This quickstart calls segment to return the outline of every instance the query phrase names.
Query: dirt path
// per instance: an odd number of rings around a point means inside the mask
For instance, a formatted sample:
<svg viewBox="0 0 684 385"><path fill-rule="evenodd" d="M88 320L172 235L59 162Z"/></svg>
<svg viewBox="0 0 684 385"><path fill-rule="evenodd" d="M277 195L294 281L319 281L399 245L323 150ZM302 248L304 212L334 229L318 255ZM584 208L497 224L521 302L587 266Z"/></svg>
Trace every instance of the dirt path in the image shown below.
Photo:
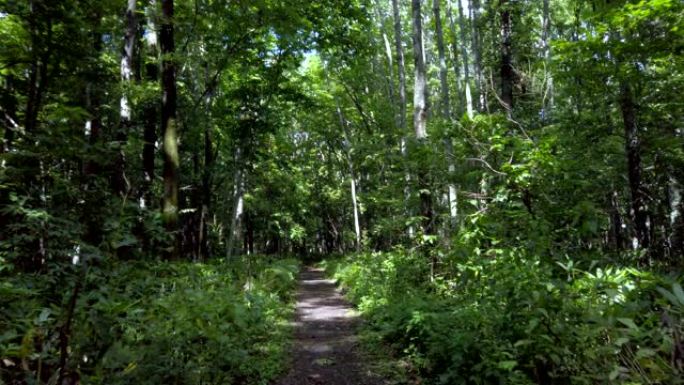
<svg viewBox="0 0 684 385"><path fill-rule="evenodd" d="M374 376L362 367L357 338L355 332L360 320L351 305L345 300L336 287L334 281L326 279L323 270L307 267L300 275L300 284L297 294L297 303L294 348L292 354L292 368L286 377L279 381L275 385L304 385L311 384L350 385L380 385L386 382Z"/></svg>

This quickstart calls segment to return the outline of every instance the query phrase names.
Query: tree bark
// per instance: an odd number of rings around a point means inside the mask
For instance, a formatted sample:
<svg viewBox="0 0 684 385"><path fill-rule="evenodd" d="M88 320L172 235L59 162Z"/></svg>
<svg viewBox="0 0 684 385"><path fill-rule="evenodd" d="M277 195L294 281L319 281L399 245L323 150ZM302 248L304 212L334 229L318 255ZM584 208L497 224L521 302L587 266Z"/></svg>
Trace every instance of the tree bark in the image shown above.
<svg viewBox="0 0 684 385"><path fill-rule="evenodd" d="M180 235L178 229L178 219L179 209L178 205L179 163L179 156L177 138L176 115L176 87L174 54L175 50L174 33L174 0L162 0L162 23L160 33L160 42L162 57L162 91L161 132L163 139L163 169L164 191L162 207L162 217L166 230L173 238L172 248L166 254L167 259L175 259L179 256L180 248Z"/></svg>
<svg viewBox="0 0 684 385"><path fill-rule="evenodd" d="M127 7L125 15L126 23L126 27L120 67L120 73L122 85L122 95L120 99L120 121L116 136L118 151L115 162L114 169L113 187L115 192L121 196L127 196L130 191L131 186L125 173L126 163L124 147L128 137L128 132L131 126L132 112L128 95L131 82L133 77L135 45L137 37L137 22L135 14L137 0L127 0Z"/></svg>
<svg viewBox="0 0 684 385"><path fill-rule="evenodd" d="M349 148L351 143L351 136L348 130L342 110L338 101L336 100L337 107L336 105L337 112L344 138L347 144L345 150L350 176L350 188L354 220L355 240L355 248L358 253L361 249L361 232L359 216L357 196L355 175L352 158L351 157L351 149Z"/></svg>
<svg viewBox="0 0 684 385"><path fill-rule="evenodd" d="M471 15L471 38L472 50L474 55L475 65L475 76L478 99L478 112L484 112L488 110L486 88L484 84L482 61L482 55L479 29L480 7L480 0L470 0L469 7Z"/></svg>
<svg viewBox="0 0 684 385"><path fill-rule="evenodd" d="M413 119L414 129L417 140L421 141L427 138L427 134L426 127L428 114L427 95L428 97L425 60L425 54L423 46L422 16L421 9L421 0L412 0L413 47L414 63L414 85L413 108L414 108Z"/></svg>
<svg viewBox="0 0 684 385"><path fill-rule="evenodd" d="M240 148L235 149L235 165L236 169L234 174L233 205L231 213L231 218L230 227L228 233L228 238L226 244L226 256L229 260L233 254L233 250L239 221L243 213L243 200L244 184L242 166L242 154Z"/></svg>
<svg viewBox="0 0 684 385"><path fill-rule="evenodd" d="M470 80L470 62L466 42L466 35L465 33L466 29L464 13L462 4L462 0L458 0L459 21L460 41L461 55L463 63L464 73L464 77L465 105L465 110L468 116L472 118L473 114L473 107ZM453 27L453 19L451 22Z"/></svg>
<svg viewBox="0 0 684 385"><path fill-rule="evenodd" d="M142 160L143 166L143 175L142 198L145 205L151 205L152 199L151 189L155 178L155 159L157 136L158 108L157 104L148 101L144 108L144 124ZM147 81L155 83L159 81L158 47L157 40L156 23L154 19L153 12L156 7L156 0L150 0L149 7L150 11L147 20L147 33L145 37L147 48L148 61L145 65L145 76Z"/></svg>
<svg viewBox="0 0 684 385"><path fill-rule="evenodd" d="M3 135L2 144L0 147L0 154L9 152L12 147L15 131L19 129L16 113L17 107L17 101L14 95L14 78L10 75L5 76L5 86L4 95L2 102L3 106L0 106L0 112L2 115L0 119L3 123L4 129L5 130Z"/></svg>
<svg viewBox="0 0 684 385"><path fill-rule="evenodd" d="M501 95L502 107L507 116L512 117L513 99L513 90L514 72L512 64L511 18L510 5L509 0L500 0L499 4L500 8L499 10L501 19L501 80Z"/></svg>
<svg viewBox="0 0 684 385"><path fill-rule="evenodd" d="M398 125L401 133L400 146L401 156L406 160L407 154L407 149L406 136L408 131L407 124L407 106L405 58L402 41L402 36L401 15L398 0L392 0L393 15L394 21L395 48L397 52L397 60L399 79L399 108ZM404 213L408 218L411 214L411 210L409 205L410 195L410 173L405 169L404 178ZM409 226L407 229L408 238L412 238L414 234L413 226Z"/></svg>
<svg viewBox="0 0 684 385"><path fill-rule="evenodd" d="M433 0L433 9L435 28L436 39L438 52L439 70L439 74L440 82L442 115L443 119L447 120L451 119L451 110L448 84L446 58L442 24L440 4L440 0Z"/></svg>
<svg viewBox="0 0 684 385"><path fill-rule="evenodd" d="M414 74L414 125L415 135L419 145L424 148L427 144L427 132L426 130L428 113L427 96L427 87L422 25L421 0L412 0L413 42L413 51L415 67ZM424 169L424 164L419 165L418 180L418 185L420 193L422 224L424 234L432 234L432 227L433 217L431 192L429 191L428 176Z"/></svg>
<svg viewBox="0 0 684 385"><path fill-rule="evenodd" d="M630 85L623 81L620 86L620 104L624 127L625 137L625 147L627 160L628 174L628 178L631 195L631 209L635 232L636 240L635 245L637 249L649 249L651 242L649 223L649 213L647 204L648 198L648 191L642 181L641 148L640 137L637 122L636 109Z"/></svg>
<svg viewBox="0 0 684 385"><path fill-rule="evenodd" d="M549 68L551 64L551 53L549 41L550 37L550 27L551 21L549 0L543 0L542 21L542 38L541 36L542 51L545 67L545 87L542 104L541 118L543 124L547 121L550 115L554 105L554 100L553 77Z"/></svg>
<svg viewBox="0 0 684 385"><path fill-rule="evenodd" d="M399 105L400 109L399 116L399 125L400 131L404 134L407 129L406 110L407 106L406 87L405 62L405 57L402 42L402 33L400 9L399 10L398 0L392 0L394 23L395 47L397 55L397 59L399 83Z"/></svg>
<svg viewBox="0 0 684 385"><path fill-rule="evenodd" d="M207 121L204 126L204 166L202 172L202 204L199 227L199 246L198 255L200 260L207 258L209 253L208 232L208 222L211 205L212 189L212 181L214 157L212 138L212 110L213 92L209 92L206 97L206 107ZM208 68L206 74L206 86L209 87Z"/></svg>
<svg viewBox="0 0 684 385"><path fill-rule="evenodd" d="M446 64L446 56L441 17L440 0L433 0L433 8L436 37L438 52L440 84L441 90L442 117L445 122L451 122L452 116L449 94L447 65ZM445 151L447 159L449 180L447 184L448 188L447 195L451 225L455 224L457 213L457 191L456 187L451 180L455 169L453 157L453 147L450 136L444 139Z"/></svg>

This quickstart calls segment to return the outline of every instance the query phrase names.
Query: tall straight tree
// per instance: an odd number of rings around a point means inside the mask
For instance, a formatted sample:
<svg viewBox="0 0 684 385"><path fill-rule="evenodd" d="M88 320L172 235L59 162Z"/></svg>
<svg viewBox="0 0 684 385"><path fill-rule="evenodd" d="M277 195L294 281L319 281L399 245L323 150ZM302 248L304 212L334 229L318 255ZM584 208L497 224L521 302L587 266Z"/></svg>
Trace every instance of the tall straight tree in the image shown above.
<svg viewBox="0 0 684 385"><path fill-rule="evenodd" d="M511 13L509 0L500 0L499 4L499 8L501 23L501 69L501 98L502 106L507 116L512 116L513 100L513 90L514 72L512 64L512 60Z"/></svg>
<svg viewBox="0 0 684 385"><path fill-rule="evenodd" d="M399 110L398 123L401 134L401 140L400 147L402 155L405 158L407 154L406 146L407 120L407 107L406 82L405 57L402 40L402 33L401 14L398 0L392 0L392 5L394 24L394 34L395 46L397 57L398 74L399 80ZM405 175L404 199L405 203L405 213L408 217L410 213L409 205L410 191L409 185L410 179L410 174L406 170ZM412 237L414 232L413 227L409 225L408 232L408 236Z"/></svg>
<svg viewBox="0 0 684 385"><path fill-rule="evenodd" d="M119 149L115 162L115 166L113 182L113 187L115 192L120 195L126 195L130 189L130 184L125 174L125 155L123 146L127 140L128 132L131 125L132 111L128 95L131 81L133 75L135 44L137 39L136 0L127 0L127 6L125 15L126 25L120 68L120 73L122 84L122 95L120 99L120 122L116 136L117 145Z"/></svg>
<svg viewBox="0 0 684 385"><path fill-rule="evenodd" d="M476 91L478 95L478 111L481 112L488 111L487 96L483 73L482 57L482 53L479 29L480 11L480 0L469 0L469 9L471 16L471 39L472 51L474 56L475 66Z"/></svg>
<svg viewBox="0 0 684 385"><path fill-rule="evenodd" d="M435 31L438 51L441 97L441 107L442 117L445 122L450 122L452 117L449 93L445 48L442 25L440 0L433 0L433 8L435 27ZM453 223L457 215L457 190L451 179L448 182L448 200L450 217ZM453 157L453 146L451 137L446 137L444 141L450 179L453 175L455 168Z"/></svg>
<svg viewBox="0 0 684 385"><path fill-rule="evenodd" d="M464 0L457 0L458 4L460 41L461 55L464 71L464 84L465 100L461 102L465 104L465 110L469 117L473 117L473 109L470 80L470 63L466 40L466 25L462 1ZM453 29L453 21L452 19L451 24Z"/></svg>
<svg viewBox="0 0 684 385"><path fill-rule="evenodd" d="M427 144L427 129L428 107L427 101L428 95L425 59L425 54L423 46L422 16L421 7L421 0L412 0L413 49L414 61L414 107L413 119L415 135L420 147L424 149ZM425 234L432 234L432 200L427 180L427 176L421 166L418 175L418 180L421 204L421 215L423 218L423 230Z"/></svg>
<svg viewBox="0 0 684 385"><path fill-rule="evenodd" d="M162 99L161 126L163 157L163 171L164 189L162 203L162 217L167 232L171 233L174 239L171 249L167 254L167 258L172 259L177 258L179 253L179 244L178 217L179 213L178 200L179 177L178 173L179 165L179 158L177 138L176 115L176 100L177 96L175 66L173 55L175 51L174 32L174 0L162 0L162 18L160 34L160 44L162 56Z"/></svg>
<svg viewBox="0 0 684 385"><path fill-rule="evenodd" d="M553 80L553 76L549 68L551 63L550 34L551 21L550 6L550 0L543 0L542 11L542 30L541 39L542 53L544 61L544 70L545 84L542 105L541 118L544 123L548 119L551 109L553 109L554 101Z"/></svg>
<svg viewBox="0 0 684 385"><path fill-rule="evenodd" d="M415 135L418 140L423 140L427 138L426 125L427 127L428 110L427 99L428 95L427 84L425 58L425 53L423 47L422 15L421 8L421 0L412 0L413 47L414 63L414 71L413 120Z"/></svg>
<svg viewBox="0 0 684 385"><path fill-rule="evenodd" d="M624 80L620 85L619 102L623 120L625 139L625 148L627 160L628 172L628 178L631 195L631 208L636 236L636 240L635 245L637 248L648 249L651 243L649 224L649 213L647 207L648 193L642 179L641 148L641 141L637 123L636 108L632 91L631 85Z"/></svg>
<svg viewBox="0 0 684 385"><path fill-rule="evenodd" d="M400 8L399 7L398 0L392 0L392 4L394 23L394 36L398 70L399 84L399 105L400 109L399 116L399 127L403 135L406 130L407 125L406 118L406 106L407 104L406 91L405 58L402 41L402 32Z"/></svg>
<svg viewBox="0 0 684 385"><path fill-rule="evenodd" d="M155 174L155 158L157 135L158 113L159 109L156 102L148 101L144 108L144 124L142 161L143 165L143 179L142 196L144 204L148 205L152 202L151 189ZM158 49L156 21L155 18L156 0L150 0L147 15L147 32L145 35L145 39L147 51L147 59L145 63L145 74L146 80L152 83L157 83L159 79Z"/></svg>

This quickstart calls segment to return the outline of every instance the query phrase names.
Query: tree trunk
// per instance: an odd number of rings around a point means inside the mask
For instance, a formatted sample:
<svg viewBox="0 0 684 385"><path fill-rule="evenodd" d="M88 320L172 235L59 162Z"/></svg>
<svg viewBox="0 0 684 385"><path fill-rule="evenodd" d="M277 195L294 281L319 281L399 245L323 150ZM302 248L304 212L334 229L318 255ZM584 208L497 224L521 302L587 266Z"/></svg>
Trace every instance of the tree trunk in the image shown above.
<svg viewBox="0 0 684 385"><path fill-rule="evenodd" d="M407 101L406 92L405 58L402 42L402 33L400 9L399 10L398 0L392 0L393 13L394 21L395 47L397 55L397 60L399 79L399 105L400 109L399 116L399 128L403 135L406 131L407 127L406 112Z"/></svg>
<svg viewBox="0 0 684 385"><path fill-rule="evenodd" d="M141 196L145 205L151 205L152 199L151 189L155 178L155 159L157 136L158 104L147 101L144 110L144 124L142 161L143 165L143 185L141 190ZM149 7L150 11L147 20L147 33L145 37L147 48L148 61L145 65L145 76L147 81L155 83L159 80L158 50L157 43L156 23L154 19L154 10L156 7L156 0L150 0Z"/></svg>
<svg viewBox="0 0 684 385"><path fill-rule="evenodd" d="M354 220L355 240L355 248L358 253L361 249L361 233L359 216L357 196L355 175L352 158L351 157L351 150L349 147L351 143L351 136L348 130L343 113L340 106L339 101L336 101L337 112L344 138L347 144L346 155L350 176L350 188Z"/></svg>
<svg viewBox="0 0 684 385"><path fill-rule="evenodd" d="M473 117L473 107L470 82L470 62L466 42L466 36L465 32L466 30L464 12L462 4L462 0L458 0L459 21L460 41L461 53L464 71L464 77L465 103L465 110L469 117ZM453 29L453 19L451 22Z"/></svg>
<svg viewBox="0 0 684 385"><path fill-rule="evenodd" d="M421 0L412 0L413 42L414 66L414 106L413 121L416 138L421 141L427 138L427 134L426 127L428 114L427 95L427 87L425 59L425 54L423 48L422 17L421 10Z"/></svg>
<svg viewBox="0 0 684 385"><path fill-rule="evenodd" d="M635 231L636 239L635 246L639 249L649 249L651 242L649 225L648 221L649 215L647 204L648 197L648 193L642 181L642 175L640 139L636 115L636 110L630 85L624 82L620 86L620 104L624 127L626 152L628 171L628 177L631 195L631 208Z"/></svg>
<svg viewBox="0 0 684 385"><path fill-rule="evenodd" d="M548 120L554 105L553 77L549 68L551 63L551 53L549 41L550 37L550 26L551 22L550 15L550 0L543 0L542 21L542 52L544 60L545 68L544 72L545 76L545 87L543 96L541 116L542 123L544 123Z"/></svg>
<svg viewBox="0 0 684 385"><path fill-rule="evenodd" d="M451 111L447 73L446 57L441 16L440 3L441 0L433 0L433 9L435 28L437 46L438 52L439 72L441 96L442 118L448 121L451 119Z"/></svg>
<svg viewBox="0 0 684 385"><path fill-rule="evenodd" d="M421 0L412 0L413 42L413 50L415 67L414 76L414 116L413 116L415 135L418 142L419 146L423 147L427 145L427 131L426 131L428 112L427 97L427 89L425 59L423 44L422 19L421 8ZM424 234L432 234L432 229L433 216L432 209L432 199L427 179L427 172L424 172L424 164L420 164L418 175L418 185L420 193L421 207L421 215L423 218L423 230Z"/></svg>
<svg viewBox="0 0 684 385"><path fill-rule="evenodd" d="M175 50L173 17L174 13L174 0L162 0L162 23L160 33L160 42L162 57L162 91L161 132L163 139L163 168L164 190L162 209L163 222L167 231L173 238L173 243L171 249L166 255L167 259L175 259L179 256L180 248L180 235L178 229L178 219L179 209L178 205L179 161L176 120L176 91L175 64L172 56Z"/></svg>
<svg viewBox="0 0 684 385"><path fill-rule="evenodd" d="M483 75L481 43L480 40L479 27L480 5L480 0L471 0L469 4L469 8L471 15L471 41L475 62L475 69L476 85L478 97L478 111L483 112L488 110L487 99L487 94Z"/></svg>
<svg viewBox="0 0 684 385"><path fill-rule="evenodd" d="M0 106L0 111L2 115L0 119L3 122L4 132L2 143L0 147L0 154L5 153L10 151L13 142L15 131L19 129L16 113L17 107L17 101L14 95L14 84L12 75L7 75L5 78L5 94L6 96L2 101L3 106Z"/></svg>
<svg viewBox="0 0 684 385"><path fill-rule="evenodd" d="M500 0L499 5L500 5L501 29L501 100L503 109L507 116L512 117L513 99L513 90L514 72L512 64L511 18L510 5L509 0Z"/></svg>
<svg viewBox="0 0 684 385"><path fill-rule="evenodd" d="M413 119L414 129L417 140L421 141L427 138L427 133L426 128L428 113L427 96L427 85L425 59L425 53L423 47L422 15L421 12L421 0L412 0L413 43L414 67L414 85L413 108L414 108Z"/></svg>
<svg viewBox="0 0 684 385"><path fill-rule="evenodd" d="M207 257L209 253L208 232L208 221L211 204L212 188L212 178L214 157L212 139L212 121L211 114L212 110L213 92L209 92L206 97L206 109L207 121L204 126L204 167L202 171L202 204L199 228L199 246L198 255L201 260ZM209 83L208 68L206 71L206 84L208 90L210 86Z"/></svg>
<svg viewBox="0 0 684 385"><path fill-rule="evenodd" d="M243 200L244 184L242 167L241 163L242 159L241 149L237 148L235 154L235 160L236 170L234 176L233 205L231 213L231 218L230 227L228 233L228 239L226 243L226 256L229 260L232 255L238 226L238 224L243 212Z"/></svg>
<svg viewBox="0 0 684 385"><path fill-rule="evenodd" d="M455 27L453 16L451 1L447 0L447 17L449 21L449 25L451 40L451 49L453 57L453 69L456 82L456 96L458 100L457 103L457 118L461 116L464 110L463 103L464 96L462 94L463 85L461 83L461 74L459 56L458 40Z"/></svg>
<svg viewBox="0 0 684 385"><path fill-rule="evenodd" d="M614 190L610 196L611 208L610 212L611 220L611 228L613 241L615 250L619 253L624 249L624 242L622 234L622 217L620 213L620 208L618 191Z"/></svg>
<svg viewBox="0 0 684 385"><path fill-rule="evenodd" d="M137 22L135 14L137 0L127 0L127 7L125 16L126 22L126 27L120 67L120 73L122 85L122 95L120 101L120 122L116 136L118 151L115 162L114 169L113 187L115 192L121 196L127 196L130 191L131 186L125 173L126 160L125 159L124 146L127 141L128 133L131 125L132 113L128 94L133 76L135 44L137 37Z"/></svg>
<svg viewBox="0 0 684 385"><path fill-rule="evenodd" d="M450 123L452 118L449 94L445 47L444 42L440 6L440 0L433 0L433 8L438 55L440 74L439 72L441 91L442 117L446 123ZM453 157L453 146L450 137L446 137L444 141L448 167L448 190L447 195L451 225L455 224L457 213L457 191L456 187L451 180L455 169Z"/></svg>
<svg viewBox="0 0 684 385"><path fill-rule="evenodd" d="M401 133L400 150L403 158L406 159L407 155L407 149L406 136L408 131L407 124L407 102L406 89L405 58L402 41L402 36L401 15L398 0L392 0L393 15L394 21L395 48L397 52L397 61L399 77L399 108L398 125ZM404 178L404 213L408 218L411 214L409 202L410 198L410 173L405 169ZM407 230L408 237L412 238L414 234L413 226L409 226Z"/></svg>

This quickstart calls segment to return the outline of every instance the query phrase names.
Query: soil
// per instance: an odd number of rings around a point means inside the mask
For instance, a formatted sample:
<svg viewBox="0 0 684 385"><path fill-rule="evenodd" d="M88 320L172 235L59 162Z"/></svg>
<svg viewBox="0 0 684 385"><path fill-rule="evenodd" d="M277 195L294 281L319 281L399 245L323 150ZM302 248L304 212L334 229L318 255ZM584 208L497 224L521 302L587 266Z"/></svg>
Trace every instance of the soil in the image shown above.
<svg viewBox="0 0 684 385"><path fill-rule="evenodd" d="M296 307L294 345L291 358L293 363L287 376L276 383L276 385L376 385L387 384L384 380L375 376L369 370L364 368L362 356L356 331L361 321L354 309L344 298L333 280L326 279L323 270L309 267L301 273Z"/></svg>

